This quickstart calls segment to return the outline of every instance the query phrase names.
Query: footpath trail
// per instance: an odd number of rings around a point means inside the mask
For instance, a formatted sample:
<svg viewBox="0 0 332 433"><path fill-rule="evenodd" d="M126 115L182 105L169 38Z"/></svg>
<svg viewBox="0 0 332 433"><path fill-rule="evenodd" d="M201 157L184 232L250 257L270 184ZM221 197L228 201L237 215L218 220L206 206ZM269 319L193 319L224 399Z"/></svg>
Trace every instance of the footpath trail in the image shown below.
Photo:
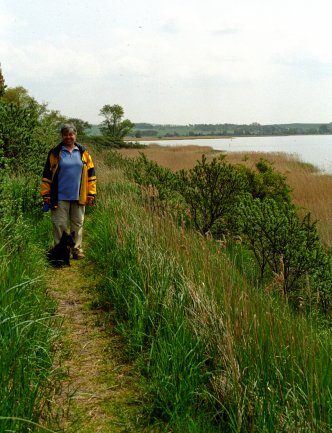
<svg viewBox="0 0 332 433"><path fill-rule="evenodd" d="M79 261L71 261L72 266L67 268L49 270L48 293L58 304L58 315L61 322L61 332L59 353L55 367L60 367L64 374L55 401L55 430L60 427L62 431L70 433L100 433L135 432L142 431L138 427L142 411L142 393L139 388L137 375L133 366L125 359L121 337L115 333L111 318L104 311L92 308L94 304L94 291L96 283L89 275L87 259Z"/></svg>

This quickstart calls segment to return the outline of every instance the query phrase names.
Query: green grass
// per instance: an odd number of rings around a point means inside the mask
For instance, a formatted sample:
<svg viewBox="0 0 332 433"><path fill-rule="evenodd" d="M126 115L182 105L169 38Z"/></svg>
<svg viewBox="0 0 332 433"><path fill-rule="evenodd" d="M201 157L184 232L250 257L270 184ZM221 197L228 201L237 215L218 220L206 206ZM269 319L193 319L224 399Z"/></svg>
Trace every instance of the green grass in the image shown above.
<svg viewBox="0 0 332 433"><path fill-rule="evenodd" d="M106 307L115 308L119 331L125 336L130 356L136 359L146 382L146 388L150 398L147 424L165 423L172 432L277 432L302 431L328 432L332 427L332 402L331 335L329 330L322 331L320 324L300 313L296 313L277 295L257 289L253 283L255 275L254 265L243 254L240 247L233 248L229 255L222 245L205 239L195 233L181 229L165 214L152 214L142 206L139 192L128 182L113 182L101 190L87 230L90 244L95 246L88 253L103 281L100 285L100 302Z"/></svg>
<svg viewBox="0 0 332 433"><path fill-rule="evenodd" d="M49 402L53 393L57 376L53 368L53 346L56 335L52 327L54 323L54 305L45 292L45 275L46 267L43 251L35 236L42 225L36 221L26 222L20 212L20 207L16 205L16 213L12 214L9 206L3 206L0 224L0 384L0 431L35 432L52 431L46 428L50 425ZM17 178L13 185L16 191Z"/></svg>

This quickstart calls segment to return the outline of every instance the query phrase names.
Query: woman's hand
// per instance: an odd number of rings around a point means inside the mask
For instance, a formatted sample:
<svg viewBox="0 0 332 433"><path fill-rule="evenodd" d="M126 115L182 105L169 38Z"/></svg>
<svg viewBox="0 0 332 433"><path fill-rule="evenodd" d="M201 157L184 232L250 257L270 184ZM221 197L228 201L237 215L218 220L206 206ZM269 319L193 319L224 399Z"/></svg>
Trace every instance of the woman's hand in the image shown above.
<svg viewBox="0 0 332 433"><path fill-rule="evenodd" d="M93 205L94 201L94 196L89 196L88 195L86 204L89 205Z"/></svg>

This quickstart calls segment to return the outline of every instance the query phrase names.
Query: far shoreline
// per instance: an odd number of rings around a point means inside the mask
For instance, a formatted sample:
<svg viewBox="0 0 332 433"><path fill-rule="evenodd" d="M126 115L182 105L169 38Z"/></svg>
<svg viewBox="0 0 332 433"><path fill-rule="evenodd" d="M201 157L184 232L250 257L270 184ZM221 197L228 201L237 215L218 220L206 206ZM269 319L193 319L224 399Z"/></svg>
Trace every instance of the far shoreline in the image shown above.
<svg viewBox="0 0 332 433"><path fill-rule="evenodd" d="M125 142L131 142L136 141L134 142L150 141L148 142L159 141L191 140L210 139L225 139L248 138L271 137L290 137L295 136L293 137L312 136L314 137L319 136L332 136L332 134L267 134L265 135L244 135L214 136L209 135L205 136L183 136L161 137L139 137L141 138L129 137L125 138Z"/></svg>

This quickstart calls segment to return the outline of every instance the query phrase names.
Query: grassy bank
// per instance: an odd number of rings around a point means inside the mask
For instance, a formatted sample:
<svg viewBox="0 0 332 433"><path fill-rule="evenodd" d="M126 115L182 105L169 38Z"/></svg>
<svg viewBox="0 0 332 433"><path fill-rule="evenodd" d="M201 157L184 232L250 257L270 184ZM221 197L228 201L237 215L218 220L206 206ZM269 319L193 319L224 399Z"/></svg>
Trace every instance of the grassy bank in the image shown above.
<svg viewBox="0 0 332 433"><path fill-rule="evenodd" d="M54 306L45 294L45 263L41 248L39 248L34 237L35 231L32 227L22 221L17 221L15 229L9 230L5 227L0 228L0 311L1 333L1 348L0 361L1 365L0 410L0 431L35 432L45 432L50 421L49 404L52 395L56 377L53 367L53 346L55 342L55 333L52 327L54 323Z"/></svg>
<svg viewBox="0 0 332 433"><path fill-rule="evenodd" d="M280 432L284 431L327 432L332 428L332 411L331 334L321 329L318 323L294 311L277 296L268 291L258 291L250 277L255 275L255 265L246 259L240 245L226 246L179 227L164 213L152 211L148 206L143 206L140 193L135 186L122 178L121 172L115 171L107 177L111 181L100 188L99 197L88 228L90 249L89 258L95 263L97 272L104 276L99 288L99 302L106 308L115 308L118 328L127 341L128 352L136 361L144 378L150 403L147 407L147 424L155 429L177 432L244 432L253 431Z"/></svg>

